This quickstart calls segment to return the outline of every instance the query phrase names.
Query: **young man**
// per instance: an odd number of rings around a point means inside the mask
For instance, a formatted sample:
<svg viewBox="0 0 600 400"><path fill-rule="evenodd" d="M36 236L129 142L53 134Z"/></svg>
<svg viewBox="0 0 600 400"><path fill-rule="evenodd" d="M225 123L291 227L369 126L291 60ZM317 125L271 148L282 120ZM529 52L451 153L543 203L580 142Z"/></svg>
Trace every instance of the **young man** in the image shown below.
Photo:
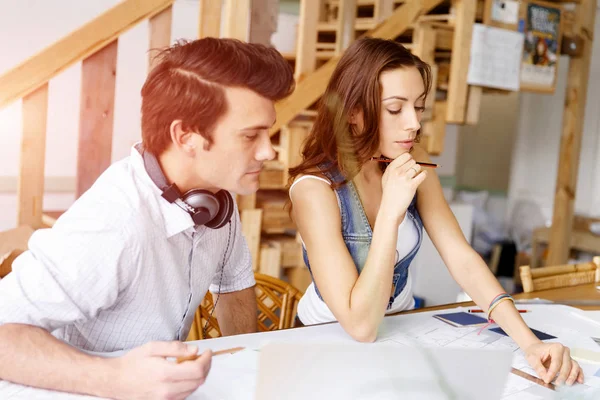
<svg viewBox="0 0 600 400"><path fill-rule="evenodd" d="M198 360L177 364L165 358L189 355L196 350L184 344L195 313L208 288L217 296L216 313L223 335L256 331L256 303L250 254L241 232L238 212L230 193L250 194L258 190L258 176L264 161L275 158L268 131L275 121L274 101L284 98L293 90L294 82L291 67L276 50L232 40L208 38L186 43L180 43L162 52L160 63L151 71L142 90L142 142L132 149L131 156L112 165L51 229L36 231L30 239L29 250L14 261L13 272L0 282L0 379L37 387L121 399L168 397L185 398L203 383L210 368L211 352L204 353ZM80 351L106 352L130 349L120 358L99 358Z"/></svg>

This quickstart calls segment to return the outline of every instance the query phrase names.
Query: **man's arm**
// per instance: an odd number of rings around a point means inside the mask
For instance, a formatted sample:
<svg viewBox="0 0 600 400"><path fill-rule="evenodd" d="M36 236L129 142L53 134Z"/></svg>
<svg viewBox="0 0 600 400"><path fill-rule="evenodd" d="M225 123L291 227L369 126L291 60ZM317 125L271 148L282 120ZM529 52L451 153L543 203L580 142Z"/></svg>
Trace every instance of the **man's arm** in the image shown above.
<svg viewBox="0 0 600 400"><path fill-rule="evenodd" d="M216 307L215 312L222 335L227 336L239 334L257 332L257 307L256 296L254 286L243 290L227 293L221 293ZM215 300L217 295L213 294Z"/></svg>
<svg viewBox="0 0 600 400"><path fill-rule="evenodd" d="M47 389L119 399L144 398L183 398L188 396L203 383L210 369L212 356L210 351L205 352L201 357L194 361L177 364L166 360L165 357L184 357L197 353L197 348L181 342L152 342L131 351L124 356L116 358L104 358L86 354L60 341L42 328L21 324L5 324L0 327L0 379L21 384Z"/></svg>

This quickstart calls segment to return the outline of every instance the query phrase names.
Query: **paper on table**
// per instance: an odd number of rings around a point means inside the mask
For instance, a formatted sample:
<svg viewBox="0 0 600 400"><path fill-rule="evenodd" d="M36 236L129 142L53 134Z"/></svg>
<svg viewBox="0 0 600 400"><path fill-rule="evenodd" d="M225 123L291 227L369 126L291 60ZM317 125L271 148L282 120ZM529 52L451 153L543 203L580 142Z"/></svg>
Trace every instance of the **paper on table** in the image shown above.
<svg viewBox="0 0 600 400"><path fill-rule="evenodd" d="M510 351L441 348L433 350L424 348L395 346L384 343L368 345L362 344L287 344L271 343L260 350L256 397L262 400L281 399L284 392L287 400L349 399L376 399L381 400L402 398L431 400L452 398L468 400L485 398L490 400L499 399L510 370L512 355Z"/></svg>
<svg viewBox="0 0 600 400"><path fill-rule="evenodd" d="M197 389L188 399L199 400L224 400L245 399L252 398L251 393L255 392L258 363L258 351L249 349L246 349L230 355L223 355L213 358L210 372L204 384Z"/></svg>

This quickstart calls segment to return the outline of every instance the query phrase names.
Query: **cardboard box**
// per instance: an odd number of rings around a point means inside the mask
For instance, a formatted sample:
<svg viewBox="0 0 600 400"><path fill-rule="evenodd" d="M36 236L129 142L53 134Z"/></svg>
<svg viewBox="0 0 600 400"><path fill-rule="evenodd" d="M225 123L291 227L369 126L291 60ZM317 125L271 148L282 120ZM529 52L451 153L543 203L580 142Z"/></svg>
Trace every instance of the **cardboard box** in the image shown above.
<svg viewBox="0 0 600 400"><path fill-rule="evenodd" d="M0 278L2 278L11 272L14 259L27 249L28 241L34 230L28 226L20 226L20 227L6 231L0 233Z"/></svg>

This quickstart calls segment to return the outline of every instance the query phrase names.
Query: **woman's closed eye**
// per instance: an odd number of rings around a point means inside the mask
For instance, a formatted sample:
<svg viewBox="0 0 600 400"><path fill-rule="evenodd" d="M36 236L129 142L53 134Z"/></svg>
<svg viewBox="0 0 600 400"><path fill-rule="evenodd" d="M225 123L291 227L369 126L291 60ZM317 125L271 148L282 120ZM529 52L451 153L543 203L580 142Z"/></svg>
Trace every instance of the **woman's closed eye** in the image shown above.
<svg viewBox="0 0 600 400"><path fill-rule="evenodd" d="M402 110L402 108L400 108L396 110L387 109L388 112L393 115L399 114Z"/></svg>

